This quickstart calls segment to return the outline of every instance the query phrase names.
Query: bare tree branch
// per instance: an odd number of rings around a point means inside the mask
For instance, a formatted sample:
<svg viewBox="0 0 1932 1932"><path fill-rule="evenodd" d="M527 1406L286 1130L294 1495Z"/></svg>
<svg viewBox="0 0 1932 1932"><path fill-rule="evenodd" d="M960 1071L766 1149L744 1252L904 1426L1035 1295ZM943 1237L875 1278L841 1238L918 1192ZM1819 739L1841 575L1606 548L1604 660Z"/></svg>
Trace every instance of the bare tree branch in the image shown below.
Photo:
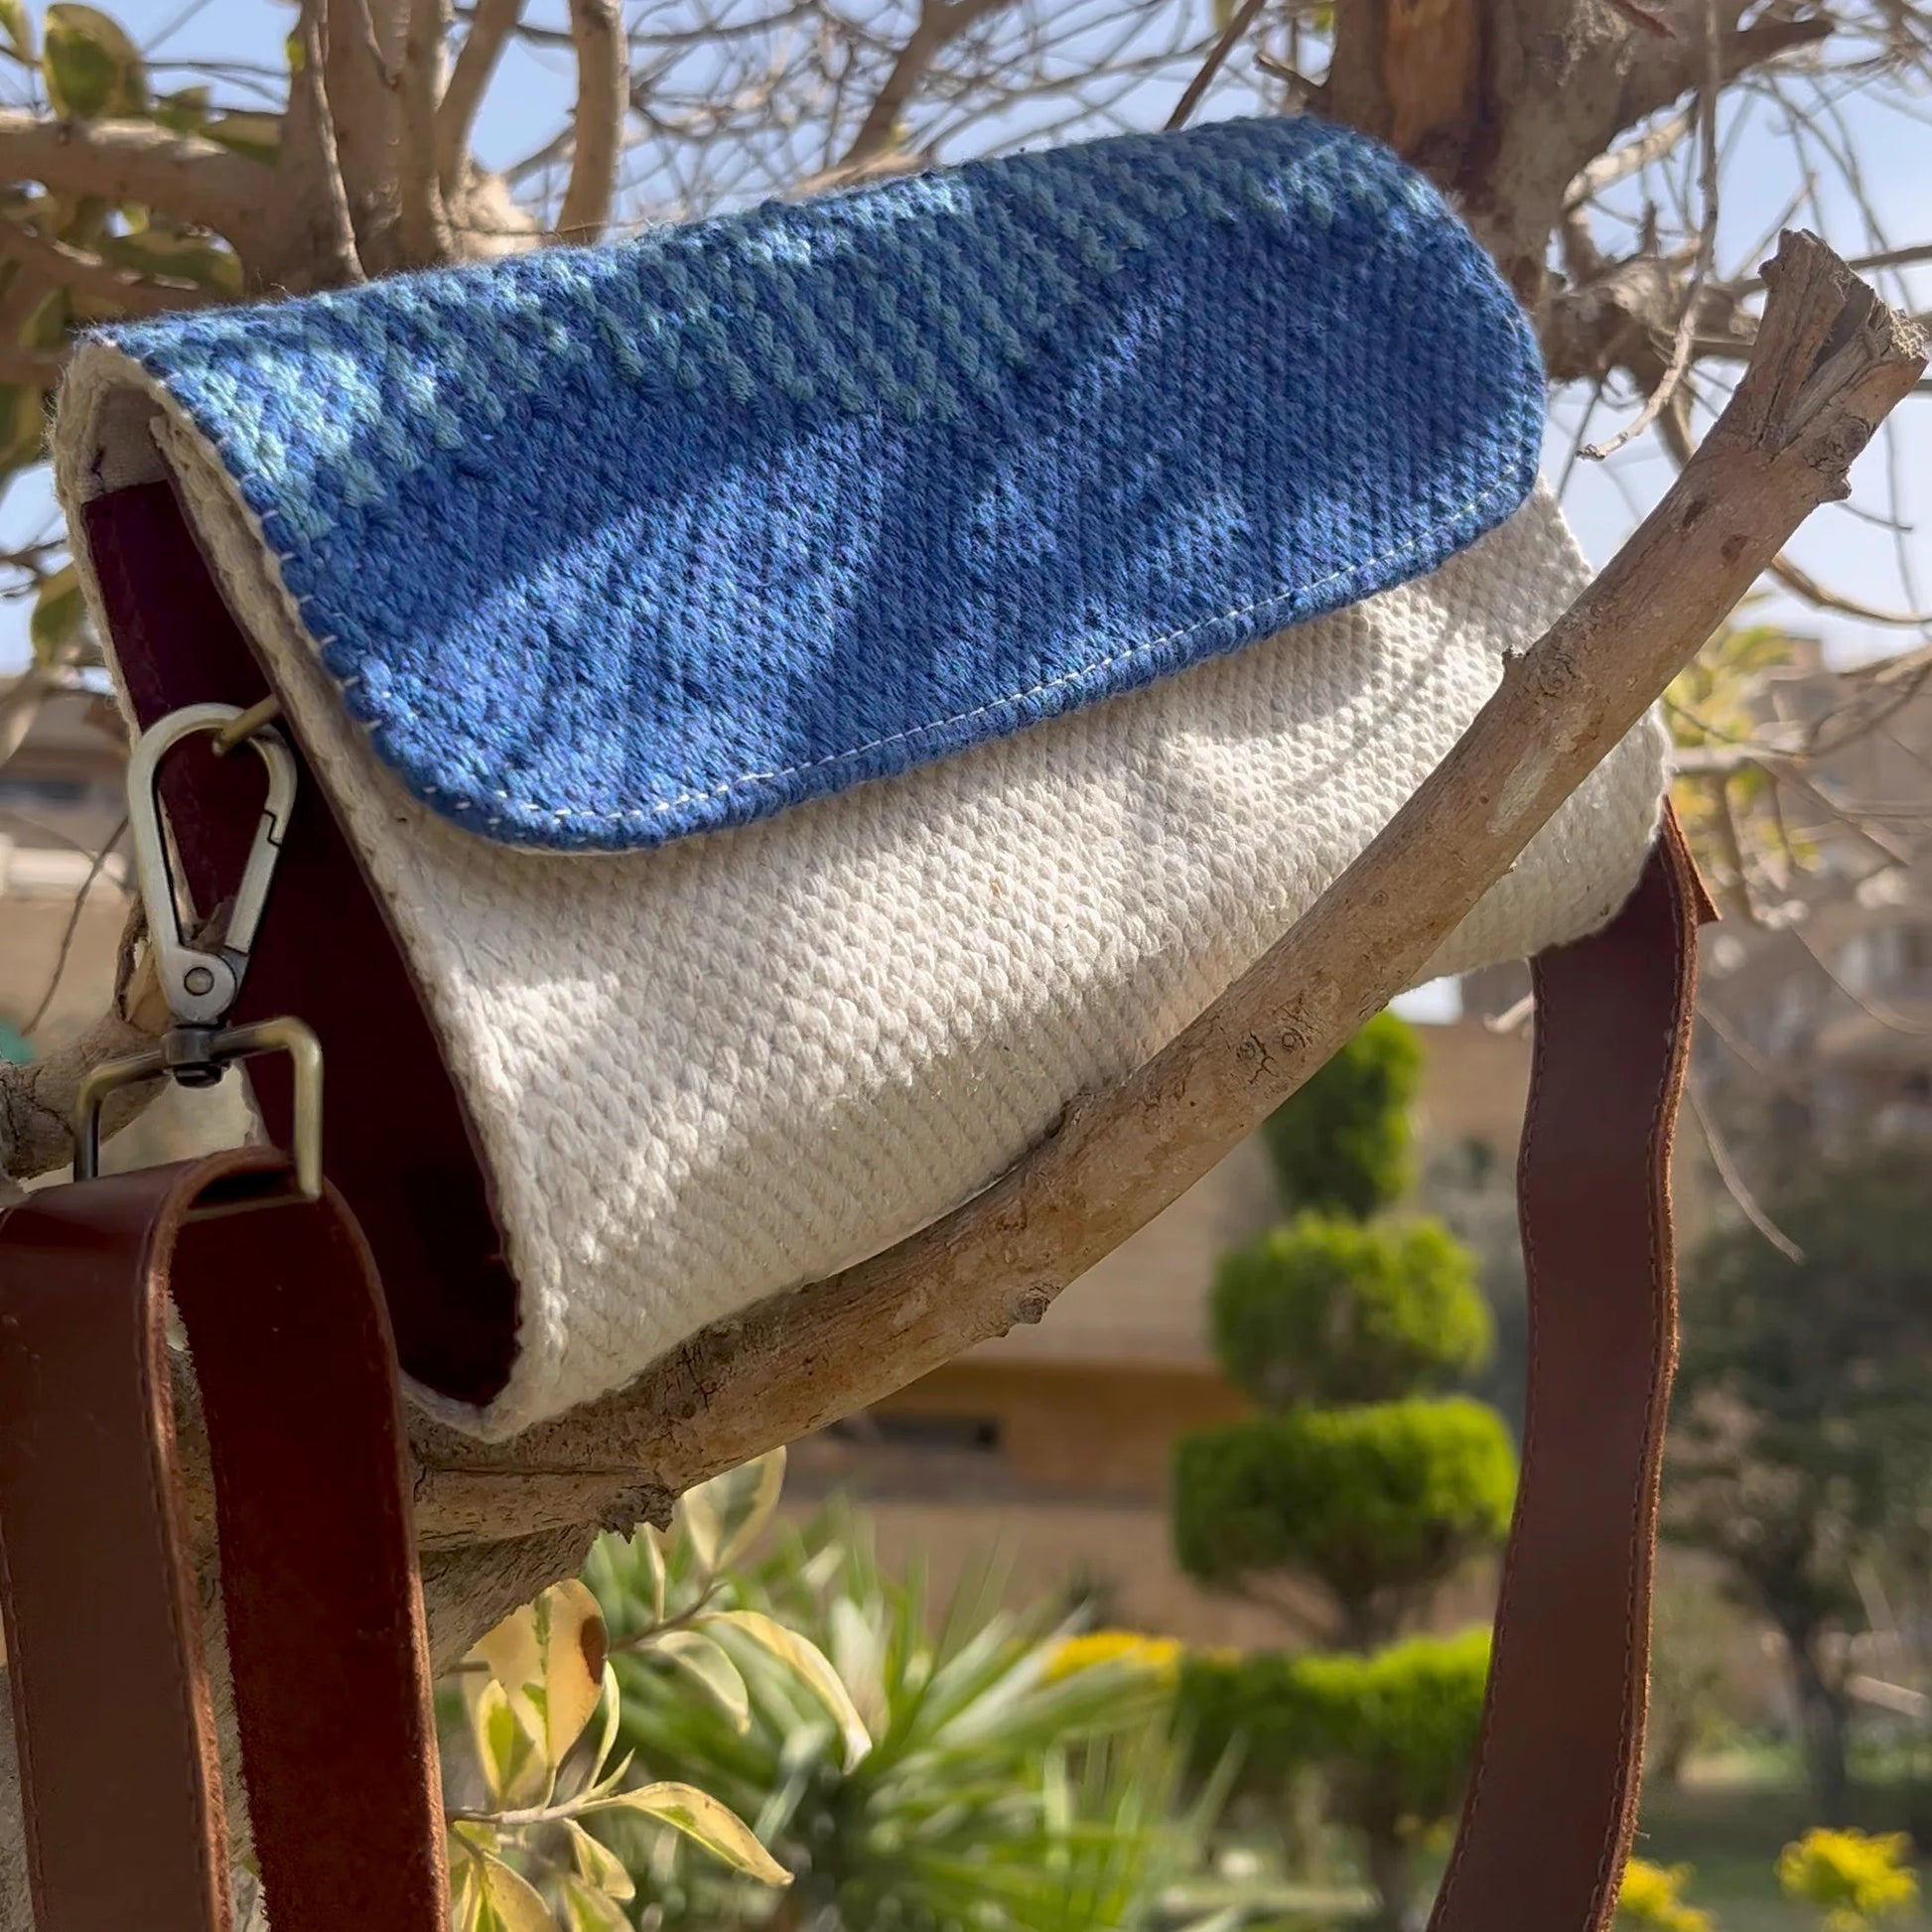
<svg viewBox="0 0 1932 1932"><path fill-rule="evenodd" d="M173 133L153 123L109 120L64 124L26 110L0 107L0 172L8 182L38 181L53 191L156 207L180 220L212 229L243 249L260 235L276 205L276 172L264 163L199 136Z"/></svg>
<svg viewBox="0 0 1932 1932"><path fill-rule="evenodd" d="M296 31L297 58L293 67L279 162L291 207L300 213L290 224L300 231L299 262L276 278L295 289L349 285L363 278L337 147L334 122L327 93L325 43L328 0L302 0Z"/></svg>
<svg viewBox="0 0 1932 1932"><path fill-rule="evenodd" d="M1197 72L1189 82L1166 124L1167 131L1175 131L1185 126L1240 40L1250 31L1261 12L1264 0L1242 0L1242 4L1234 11Z"/></svg>
<svg viewBox="0 0 1932 1932"><path fill-rule="evenodd" d="M897 145L896 132L902 113L938 53L949 43L981 19L1007 4L1007 0L923 0L918 21L875 95L858 130L838 164L839 173L858 170L888 154Z"/></svg>
<svg viewBox="0 0 1932 1932"><path fill-rule="evenodd" d="M442 197L438 155L438 106L441 89L445 0L408 0L404 44L397 90L399 125L397 180L400 241L404 260L411 265L431 265L450 259L451 236Z"/></svg>
<svg viewBox="0 0 1932 1932"><path fill-rule="evenodd" d="M334 129L337 160L360 260L370 274L395 266L398 217L396 153L400 137L395 89L402 46L405 0L330 0L324 44L326 96Z"/></svg>
<svg viewBox="0 0 1932 1932"><path fill-rule="evenodd" d="M1294 1090L1429 960L1447 933L1703 643L1809 510L1846 493L1846 469L1924 365L1917 338L1813 237L1787 236L1779 254L1758 356L1697 456L1622 551L1546 636L1507 666L1499 689L1449 756L1368 849L1255 967L1170 1046L1110 1093L1074 1104L1051 1137L974 1200L882 1256L698 1334L628 1389L493 1448L419 1424L419 1524L432 1540L458 1541L660 1512L681 1488L881 1397L1015 1322L1037 1320L1060 1289L1175 1197Z"/></svg>
<svg viewBox="0 0 1932 1932"><path fill-rule="evenodd" d="M558 221L558 237L574 244L594 241L602 232L612 213L618 160L628 100L627 48L619 0L570 0L571 33L579 66L570 176Z"/></svg>
<svg viewBox="0 0 1932 1932"><path fill-rule="evenodd" d="M1670 356L1659 379L1636 417L1605 444L1583 448L1583 456L1599 461L1631 442L1669 408L1691 361L1703 289L1714 267L1720 207L1720 178L1717 122L1721 85L1721 47L1717 0L1705 0L1706 72L1696 114L1701 133L1703 215L1697 255L1684 296Z"/></svg>
<svg viewBox="0 0 1932 1932"><path fill-rule="evenodd" d="M1752 1227L1776 1250L1794 1263L1803 1260L1802 1250L1777 1226L1744 1179L1704 1102L1699 1084L1694 1078L1686 1084L1686 1095L1720 1180Z"/></svg>
<svg viewBox="0 0 1932 1932"><path fill-rule="evenodd" d="M1661 120L1636 139L1595 159L1575 178L1565 198L1566 212L1575 210L1609 188L1668 156L1697 125L1697 109L1689 106Z"/></svg>
<svg viewBox="0 0 1932 1932"><path fill-rule="evenodd" d="M522 0L479 0L436 114L437 175L446 199L454 195L462 184L475 122L482 100L521 12Z"/></svg>
<svg viewBox="0 0 1932 1932"><path fill-rule="evenodd" d="M149 1048L168 1023L167 1010L152 963L141 942L146 930L139 900L131 906L123 935L113 1008L83 1034L24 1067L0 1063L0 1176L30 1177L69 1165L73 1158L69 1119L80 1082L91 1069L106 1060ZM111 1098L101 1121L104 1134L116 1133L150 1103L161 1087L153 1081Z"/></svg>
<svg viewBox="0 0 1932 1932"><path fill-rule="evenodd" d="M1860 600L1829 590L1788 558L1780 557L1770 567L1769 574L1800 598L1820 609L1832 611L1882 626L1912 628L1932 627L1932 612L1899 612L1869 605Z"/></svg>

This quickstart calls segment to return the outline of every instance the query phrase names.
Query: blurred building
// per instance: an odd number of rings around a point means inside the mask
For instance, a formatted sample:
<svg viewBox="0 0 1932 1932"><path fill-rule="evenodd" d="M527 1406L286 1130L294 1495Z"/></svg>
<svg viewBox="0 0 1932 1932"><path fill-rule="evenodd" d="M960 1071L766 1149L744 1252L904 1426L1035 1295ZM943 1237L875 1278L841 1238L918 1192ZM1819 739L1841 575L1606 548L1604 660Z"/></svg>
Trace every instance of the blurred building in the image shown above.
<svg viewBox="0 0 1932 1932"><path fill-rule="evenodd" d="M96 866L96 858L115 838L124 812L121 773L124 742L107 701L78 693L60 693L44 701L25 739L0 768L0 1055L23 1056L23 1035L45 1000L48 1008L35 1031L45 1038L83 1026L103 1011L112 984L116 950L127 908L124 839Z"/></svg>

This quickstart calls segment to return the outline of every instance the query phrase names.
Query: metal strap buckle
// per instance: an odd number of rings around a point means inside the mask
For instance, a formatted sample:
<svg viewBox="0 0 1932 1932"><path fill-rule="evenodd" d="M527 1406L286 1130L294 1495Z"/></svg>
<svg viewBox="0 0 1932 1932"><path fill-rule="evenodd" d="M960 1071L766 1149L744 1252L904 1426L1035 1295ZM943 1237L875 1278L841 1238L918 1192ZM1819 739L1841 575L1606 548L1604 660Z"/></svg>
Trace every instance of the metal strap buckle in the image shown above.
<svg viewBox="0 0 1932 1932"><path fill-rule="evenodd" d="M294 801L297 777L295 760L284 739L267 724L273 709L209 703L177 709L142 734L130 759L127 775L130 830L136 874L162 990L174 1022L154 1048L102 1063L82 1080L73 1110L74 1178L89 1179L98 1173L101 1111L108 1096L122 1087L167 1073L183 1086L211 1086L234 1060L274 1051L288 1052L295 1068L294 1187L301 1199L319 1199L322 1188L322 1053L312 1029L290 1017L230 1028L225 1021L241 990ZM264 808L220 942L211 949L188 943L158 788L158 771L167 754L187 737L203 732L214 735L217 754L246 743L265 763L268 785Z"/></svg>

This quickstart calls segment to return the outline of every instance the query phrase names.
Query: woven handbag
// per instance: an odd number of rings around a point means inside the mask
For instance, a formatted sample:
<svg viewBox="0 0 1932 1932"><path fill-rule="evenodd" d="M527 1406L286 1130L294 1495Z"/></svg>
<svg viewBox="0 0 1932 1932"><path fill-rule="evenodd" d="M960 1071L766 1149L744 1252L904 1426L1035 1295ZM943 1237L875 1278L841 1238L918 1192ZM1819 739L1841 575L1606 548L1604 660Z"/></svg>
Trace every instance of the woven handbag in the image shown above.
<svg viewBox="0 0 1932 1932"><path fill-rule="evenodd" d="M1427 184L1375 144L1305 118L1040 152L571 251L107 331L79 348L58 422L58 473L84 584L133 723L188 719L160 779L182 891L207 914L236 889L262 809L253 759L209 757L206 734L272 696L303 793L268 833L278 859L271 912L232 952L248 975L227 1021L300 1015L329 1068L322 1167L367 1242L410 1397L460 1429L498 1439L622 1386L695 1331L895 1244L1007 1171L1075 1098L1118 1082L1208 1007L1363 850L1587 577L1537 468L1545 398L1533 333L1482 251ZM1675 839L1658 844L1666 740L1652 719L1614 750L1441 950L1431 975L1536 954L1578 1015L1559 1157L1525 1171L1551 1224L1542 1269L1628 1279L1635 1303L1582 1301L1574 1362L1545 1351L1550 1441L1533 1450L1504 1624L1609 1616L1603 1695L1535 1765L1488 1757L1473 1804L1520 1806L1575 1782L1586 1847L1545 1895L1461 1864L1464 1896L1518 1901L1482 1924L1560 1932L1606 1915L1627 1817L1670 1280L1662 1170L1681 1059L1692 893ZM1531 1536L1543 1486L1588 1482L1594 1456L1610 1471L1609 1537ZM256 1084L272 1134L290 1133L291 1085L271 1059ZM1531 1659L1513 1680L1525 1722L1550 1692ZM1604 1393L1623 1358L1641 1402Z"/></svg>

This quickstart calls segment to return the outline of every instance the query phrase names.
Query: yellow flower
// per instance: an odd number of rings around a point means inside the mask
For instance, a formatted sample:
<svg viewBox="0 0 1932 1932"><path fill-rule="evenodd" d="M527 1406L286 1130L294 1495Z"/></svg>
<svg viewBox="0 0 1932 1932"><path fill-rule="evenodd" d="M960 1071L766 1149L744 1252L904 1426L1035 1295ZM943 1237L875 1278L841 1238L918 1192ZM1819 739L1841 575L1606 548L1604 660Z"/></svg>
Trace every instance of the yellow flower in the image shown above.
<svg viewBox="0 0 1932 1932"><path fill-rule="evenodd" d="M1640 1860L1631 1860L1626 1868L1618 1901L1615 1923L1618 1927L1650 1927L1656 1932L1715 1932L1711 1913L1687 1904L1680 1895L1694 1873L1689 1865L1660 1866Z"/></svg>
<svg viewBox="0 0 1932 1932"><path fill-rule="evenodd" d="M1776 1866L1780 1886L1789 1897L1823 1908L1825 1932L1863 1932L1878 1920L1908 1909L1919 1897L1918 1879L1908 1863L1911 1843L1904 1833L1872 1837L1855 1830L1838 1831L1820 1828L1783 1850Z"/></svg>
<svg viewBox="0 0 1932 1932"><path fill-rule="evenodd" d="M1046 1681L1055 1682L1083 1670L1107 1663L1118 1663L1148 1672L1166 1685L1175 1682L1183 1647L1177 1639L1148 1636L1125 1630L1099 1630L1062 1640L1054 1651L1046 1669Z"/></svg>

